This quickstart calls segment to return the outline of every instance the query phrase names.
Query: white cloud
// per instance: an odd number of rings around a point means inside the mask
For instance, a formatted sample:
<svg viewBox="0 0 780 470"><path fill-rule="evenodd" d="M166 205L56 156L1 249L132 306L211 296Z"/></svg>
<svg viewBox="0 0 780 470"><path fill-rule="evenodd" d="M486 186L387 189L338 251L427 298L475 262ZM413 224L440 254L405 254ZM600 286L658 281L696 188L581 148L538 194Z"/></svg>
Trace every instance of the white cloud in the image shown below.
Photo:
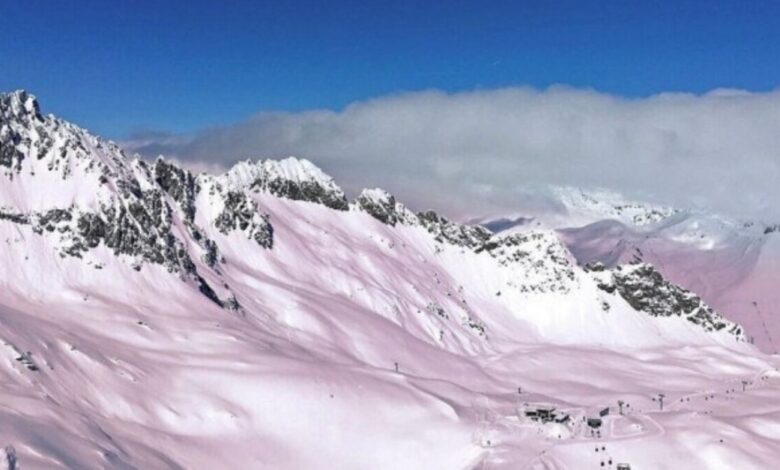
<svg viewBox="0 0 780 470"><path fill-rule="evenodd" d="M736 90L716 90L704 95L667 93L640 99L626 99L588 90L554 87L545 90L510 88L449 94L433 91L400 94L355 103L340 111L317 110L295 113L261 113L235 125L204 131L187 139L164 136L160 141L148 136L135 148L145 154L168 153L183 161L228 165L240 159L294 155L309 158L334 176L349 191L381 185L415 208L433 207L458 216L514 211L524 205L539 203L537 189L549 184L609 188L633 196L681 206L704 205L742 217L780 218L780 111L780 91L753 93Z"/></svg>

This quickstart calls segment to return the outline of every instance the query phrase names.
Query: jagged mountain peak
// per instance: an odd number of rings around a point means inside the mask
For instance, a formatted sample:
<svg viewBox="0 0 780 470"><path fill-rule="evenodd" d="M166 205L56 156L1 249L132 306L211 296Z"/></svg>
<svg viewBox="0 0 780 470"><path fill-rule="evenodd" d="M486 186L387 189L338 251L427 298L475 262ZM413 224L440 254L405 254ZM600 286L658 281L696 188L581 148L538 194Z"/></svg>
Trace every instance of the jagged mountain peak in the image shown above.
<svg viewBox="0 0 780 470"><path fill-rule="evenodd" d="M42 119L38 102L35 96L29 93L25 90L17 90L9 93L0 93L0 113L4 120L13 117L18 119L25 118L31 118Z"/></svg>
<svg viewBox="0 0 780 470"><path fill-rule="evenodd" d="M94 135L84 128L50 114L41 115L39 104L35 96L22 89L11 93L0 94L0 152L9 158L0 159L0 166L4 166L18 174L25 173L32 175L44 173L59 173L65 180L80 167L87 172L97 172L102 174L102 183L109 179L114 180L118 179L132 180L145 170L144 162L139 155L128 155L117 143Z"/></svg>
<svg viewBox="0 0 780 470"><path fill-rule="evenodd" d="M224 178L236 186L250 186L259 175L271 177L277 177L296 182L309 181L324 184L334 183L333 178L327 174L309 160L293 156L289 156L283 159L272 159L244 160L237 163L225 173Z"/></svg>
<svg viewBox="0 0 780 470"><path fill-rule="evenodd" d="M33 178L29 186L57 187L58 191L41 192L25 198L15 196L6 201L0 200L0 206L12 205L13 200L26 199L29 210L44 210L65 204L94 205L111 198L116 192L126 191L135 192L151 189L159 175L153 174L163 169L166 175L185 172L193 179L189 172L161 156L151 165L136 156L130 157L115 143L92 135L86 130L52 115L42 116L35 98L24 90L0 95L0 171L5 167L5 176L23 181L15 186L24 186L23 180ZM230 191L264 191L282 197L319 203L336 209L347 210L348 204L343 191L332 178L311 162L303 158L289 157L281 160L263 160L239 162L222 176L216 177L217 182Z"/></svg>
<svg viewBox="0 0 780 470"><path fill-rule="evenodd" d="M248 160L242 161L236 164L224 174L219 177L221 183L231 189L246 189L256 191L265 191L277 196L295 200L301 200L319 203L335 209L346 210L348 205L344 192L331 177L307 159L290 156L281 160L266 159L254 161Z"/></svg>
<svg viewBox="0 0 780 470"><path fill-rule="evenodd" d="M15 183L0 195L0 206L14 206L24 210L43 210L75 204L81 206L94 206L107 199L120 188L137 185L136 177L141 169L137 161L128 158L122 149L112 142L104 140L75 125L51 115L42 116L34 97L26 92L21 91L3 95L0 113L0 173L10 181Z"/></svg>
<svg viewBox="0 0 780 470"><path fill-rule="evenodd" d="M416 223L416 218L413 214L396 201L395 197L386 190L379 188L367 188L362 190L355 201L355 207L359 210L365 211L373 217L386 224L392 226L399 222Z"/></svg>
<svg viewBox="0 0 780 470"><path fill-rule="evenodd" d="M360 192L359 198L373 201L379 203L395 203L395 198L392 194L385 190L381 188L365 188Z"/></svg>

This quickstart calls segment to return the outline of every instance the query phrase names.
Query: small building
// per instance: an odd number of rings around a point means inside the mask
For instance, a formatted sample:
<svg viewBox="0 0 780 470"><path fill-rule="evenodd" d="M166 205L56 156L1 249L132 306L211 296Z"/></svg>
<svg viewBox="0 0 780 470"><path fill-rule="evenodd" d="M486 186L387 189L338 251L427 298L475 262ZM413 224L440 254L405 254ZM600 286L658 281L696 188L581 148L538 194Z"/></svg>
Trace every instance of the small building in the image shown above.
<svg viewBox="0 0 780 470"><path fill-rule="evenodd" d="M601 427L603 421L599 418L588 418L587 421L587 425L592 428L596 429Z"/></svg>
<svg viewBox="0 0 780 470"><path fill-rule="evenodd" d="M550 408L541 407L529 409L525 411L525 416L531 419L536 421L547 422L552 420L555 414L555 408Z"/></svg>
<svg viewBox="0 0 780 470"><path fill-rule="evenodd" d="M555 408L540 408L536 411L538 412L539 419L543 421L544 422L552 420L554 416L555 410Z"/></svg>
<svg viewBox="0 0 780 470"><path fill-rule="evenodd" d="M616 469L617 470L631 470L631 468L630 464L624 463L618 463Z"/></svg>
<svg viewBox="0 0 780 470"><path fill-rule="evenodd" d="M543 423L555 422L558 423L566 423L570 418L568 414L557 411L555 407L543 406L541 407L529 408L524 411L525 416L532 420Z"/></svg>
<svg viewBox="0 0 780 470"><path fill-rule="evenodd" d="M608 406L607 408L602 409L599 413L600 416L603 417L609 415L610 410Z"/></svg>

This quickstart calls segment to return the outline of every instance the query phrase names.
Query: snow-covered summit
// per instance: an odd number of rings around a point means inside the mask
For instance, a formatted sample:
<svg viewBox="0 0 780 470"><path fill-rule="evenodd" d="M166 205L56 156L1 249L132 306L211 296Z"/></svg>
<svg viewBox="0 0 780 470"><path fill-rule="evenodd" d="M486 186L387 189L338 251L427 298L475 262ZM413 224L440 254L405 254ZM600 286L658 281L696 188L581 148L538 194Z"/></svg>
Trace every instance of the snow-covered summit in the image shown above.
<svg viewBox="0 0 780 470"><path fill-rule="evenodd" d="M343 191L332 178L308 160L291 156L282 160L259 160L254 162L249 160L239 162L219 178L230 189L249 189L269 192L277 196L320 203L335 209L345 210L348 205Z"/></svg>
<svg viewBox="0 0 780 470"><path fill-rule="evenodd" d="M306 181L328 186L336 187L333 178L326 174L318 167L306 159L290 156L281 160L273 160L269 159L253 161L245 160L237 163L227 171L223 177L231 187L248 187L259 178L273 179L278 178L298 182Z"/></svg>
<svg viewBox="0 0 780 470"><path fill-rule="evenodd" d="M364 188L358 198L364 200L371 201L378 204L391 204L395 203L395 197L387 191L383 189L379 188Z"/></svg>
<svg viewBox="0 0 780 470"><path fill-rule="evenodd" d="M139 167L137 159L132 160L113 142L103 140L72 124L50 115L42 116L34 96L22 91L0 96L0 172L6 179L15 181L0 194L0 206L17 206L29 210L44 210L54 207L64 207L72 204L93 206L108 199L123 183L134 179Z"/></svg>
<svg viewBox="0 0 780 470"><path fill-rule="evenodd" d="M417 216L407 209L401 203L397 202L395 197L384 189L378 188L372 188L370 189L363 189L355 201L355 206L358 210L365 211L376 219L388 225L393 226L400 222L409 225L415 225L419 224L419 220Z"/></svg>
<svg viewBox="0 0 780 470"><path fill-rule="evenodd" d="M606 219L614 219L634 226L641 227L658 223L676 214L680 211L671 207L628 199L617 192L601 189L587 191L580 188L568 187L555 187L553 192L566 209L570 223L585 223Z"/></svg>
<svg viewBox="0 0 780 470"><path fill-rule="evenodd" d="M0 93L0 116L2 116L3 120L7 120L13 117L18 119L27 118L35 118L41 121L40 111L37 99L34 95L30 94L24 90L19 90L9 93Z"/></svg>
<svg viewBox="0 0 780 470"><path fill-rule="evenodd" d="M512 213L476 220L493 231L523 231L530 227L554 229L581 227L605 220L613 220L638 230L648 230L685 215L688 211L659 204L636 200L614 191L603 189L586 189L569 186L551 186L545 194L543 207L531 207Z"/></svg>

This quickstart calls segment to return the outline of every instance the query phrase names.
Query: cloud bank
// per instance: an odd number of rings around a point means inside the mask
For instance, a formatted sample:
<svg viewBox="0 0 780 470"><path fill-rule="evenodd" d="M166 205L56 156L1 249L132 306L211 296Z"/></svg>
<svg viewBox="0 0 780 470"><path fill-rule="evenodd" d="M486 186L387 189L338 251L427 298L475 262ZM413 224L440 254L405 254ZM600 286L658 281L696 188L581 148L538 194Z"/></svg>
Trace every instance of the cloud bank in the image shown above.
<svg viewBox="0 0 780 470"><path fill-rule="evenodd" d="M741 218L780 219L780 91L751 93L735 90L718 90L702 95L667 93L639 99L627 99L589 90L555 87L543 90L517 87L450 94L438 91L406 93L353 103L341 111L263 112L237 124L206 130L190 136L149 133L125 144L145 156L168 155L199 168L227 167L240 159L294 155L308 158L333 175L349 193L364 187L382 186L416 209L432 207L460 217L515 212L544 203L544 188L548 185L609 188L631 197L683 207L704 206Z"/></svg>

